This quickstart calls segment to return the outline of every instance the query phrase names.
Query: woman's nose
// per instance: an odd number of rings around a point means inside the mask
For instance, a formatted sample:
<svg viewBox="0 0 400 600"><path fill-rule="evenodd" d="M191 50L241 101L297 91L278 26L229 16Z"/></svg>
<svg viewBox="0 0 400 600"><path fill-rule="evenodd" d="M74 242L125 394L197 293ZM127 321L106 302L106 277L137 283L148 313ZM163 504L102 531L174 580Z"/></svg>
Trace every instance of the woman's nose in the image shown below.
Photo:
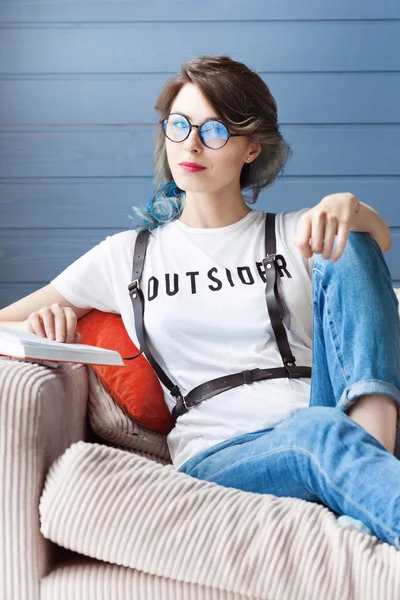
<svg viewBox="0 0 400 600"><path fill-rule="evenodd" d="M197 147L201 147L202 145L201 138L200 140L198 129L193 127L189 135L184 142L184 144L186 148L190 148L194 146Z"/></svg>

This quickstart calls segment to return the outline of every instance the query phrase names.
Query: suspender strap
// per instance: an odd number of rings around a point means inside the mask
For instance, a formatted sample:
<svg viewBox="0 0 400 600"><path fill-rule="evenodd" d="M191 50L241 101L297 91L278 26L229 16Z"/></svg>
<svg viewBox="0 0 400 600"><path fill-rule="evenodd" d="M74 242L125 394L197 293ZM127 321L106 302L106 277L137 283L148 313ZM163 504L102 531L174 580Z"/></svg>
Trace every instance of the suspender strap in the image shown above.
<svg viewBox="0 0 400 600"><path fill-rule="evenodd" d="M149 230L142 230L137 237L134 252L132 277L132 281L128 286L128 288L132 303L134 312L135 327L141 350L145 355L159 378L165 386L169 389L176 387L158 364L152 355L147 342L144 326L144 298L143 293L139 286L139 282L142 275L149 234Z"/></svg>
<svg viewBox="0 0 400 600"><path fill-rule="evenodd" d="M310 376L310 367L302 367L296 366L295 372L290 372L288 368L282 367L267 369L261 369L257 368L217 378L209 381L196 387L187 394L185 398L183 396L177 399L177 403L171 414L176 418L185 412L191 407L211 397L243 384L250 384L256 381L267 379L273 379L287 377L297 378Z"/></svg>
<svg viewBox="0 0 400 600"><path fill-rule="evenodd" d="M266 257L262 261L265 269L266 281L265 295L272 327L275 335L278 346L284 365L294 371L295 363L295 357L292 355L288 341L286 332L282 324L283 319L289 312L287 307L284 301L283 294L279 294L278 285L279 276L278 278L276 260L275 213L266 219L266 233L265 237L266 245Z"/></svg>
<svg viewBox="0 0 400 600"><path fill-rule="evenodd" d="M171 381L155 360L152 355L146 339L143 320L144 308L144 297L139 285L142 274L149 234L148 230L141 231L137 237L134 253L132 280L128 287L129 292L133 306L136 332L141 349L164 385L176 399L176 405L172 412L172 416L175 420L193 406L211 397L243 384L249 384L263 379L311 377L311 367L297 366L289 345L283 323L290 324L290 314L282 294L279 294L279 281L276 262L275 213L267 213L265 229L265 244L266 256L263 260L265 270L266 282L265 296L272 326L283 362L285 367L266 369L258 368L216 378L198 386L192 390L184 398L178 386Z"/></svg>

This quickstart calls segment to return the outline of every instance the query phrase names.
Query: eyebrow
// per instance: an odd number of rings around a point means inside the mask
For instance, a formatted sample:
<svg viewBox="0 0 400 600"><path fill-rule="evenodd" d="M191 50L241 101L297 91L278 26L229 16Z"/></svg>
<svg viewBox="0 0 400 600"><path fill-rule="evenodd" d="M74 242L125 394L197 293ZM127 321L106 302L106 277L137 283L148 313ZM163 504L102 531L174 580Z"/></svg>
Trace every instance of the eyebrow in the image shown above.
<svg viewBox="0 0 400 600"><path fill-rule="evenodd" d="M181 111L177 110L171 111L172 115L174 113L180 114L185 117L191 122L192 122L192 119L187 116L186 114ZM209 120L209 119L220 120L219 117L215 116L209 116L204 119L203 122Z"/></svg>

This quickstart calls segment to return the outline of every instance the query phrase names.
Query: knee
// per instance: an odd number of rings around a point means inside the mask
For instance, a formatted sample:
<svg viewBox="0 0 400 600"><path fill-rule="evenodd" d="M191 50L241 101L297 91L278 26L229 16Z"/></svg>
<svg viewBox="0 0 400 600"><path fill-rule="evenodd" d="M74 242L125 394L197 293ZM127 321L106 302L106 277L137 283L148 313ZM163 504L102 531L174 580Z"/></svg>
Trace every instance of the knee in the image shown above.
<svg viewBox="0 0 400 600"><path fill-rule="evenodd" d="M280 443L285 443L309 454L319 447L326 447L327 444L332 444L333 448L337 442L338 438L342 439L345 436L348 429L348 424L351 419L341 410L336 407L330 407L315 405L299 409L293 416L277 426Z"/></svg>
<svg viewBox="0 0 400 600"><path fill-rule="evenodd" d="M343 282L347 289L353 284L379 290L381 294L383 289L388 289L392 296L394 295L392 284L392 278L382 252L378 244L372 236L365 232L354 232L350 231L344 249L341 255L337 261L333 263L330 259L323 259L322 254L316 255L313 270L314 276L321 277L328 282L334 279L337 282ZM334 249L336 249L337 241L337 237L335 237Z"/></svg>
<svg viewBox="0 0 400 600"><path fill-rule="evenodd" d="M308 433L312 432L314 427L320 431L322 427L327 426L333 423L337 423L338 421L347 419L347 415L337 407L314 405L298 410L294 417L297 427L302 430L307 431Z"/></svg>
<svg viewBox="0 0 400 600"><path fill-rule="evenodd" d="M330 264L336 270L349 268L356 265L361 262L365 263L366 260L371 261L381 260L383 256L381 249L373 237L369 233L363 232L358 232L350 231L342 254L338 260L333 264L329 258L325 260L321 254L316 255L314 264L323 264L325 268ZM336 235L332 255L337 246L337 236Z"/></svg>

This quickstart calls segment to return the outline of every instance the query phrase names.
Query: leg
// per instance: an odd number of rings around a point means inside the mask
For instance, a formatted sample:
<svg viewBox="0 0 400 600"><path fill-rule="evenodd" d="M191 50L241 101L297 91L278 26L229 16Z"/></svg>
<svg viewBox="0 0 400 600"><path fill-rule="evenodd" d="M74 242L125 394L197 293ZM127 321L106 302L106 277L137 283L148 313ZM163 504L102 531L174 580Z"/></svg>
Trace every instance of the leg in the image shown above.
<svg viewBox="0 0 400 600"><path fill-rule="evenodd" d="M338 399L338 407L373 436L392 454L395 450L397 431L399 436L396 449L398 454L400 438L398 399L400 364L400 343L398 301L392 287L390 274L379 246L368 234L351 234L344 254L335 265L318 255L313 270L313 362L312 385L310 406L321 404L335 406ZM349 525L364 531L362 521L352 522L351 517L341 516L338 524ZM358 373L354 366L360 365L360 358L366 370ZM362 394L362 387L357 390L350 385L362 385L366 393ZM377 345L381 353L375 363ZM382 362L387 369L380 369ZM388 385L395 385L393 391Z"/></svg>
<svg viewBox="0 0 400 600"><path fill-rule="evenodd" d="M313 370L310 409L302 409L276 427L257 431L226 440L187 461L179 470L195 477L253 492L295 497L325 504L339 514L347 514L364 522L379 538L400 548L400 462L372 435L345 413L362 395L379 393L388 396L400 405L399 333L398 306L386 264L376 243L368 234L351 233L343 257L334 264L319 257L316 261L313 277L314 318L313 337ZM383 320L377 313L378 325L370 315L376 304L385 316ZM370 277L366 279L367 271L378 267L378 284ZM366 291L360 300L360 290ZM356 266L360 273L354 273Z"/></svg>
<svg viewBox="0 0 400 600"><path fill-rule="evenodd" d="M377 394L361 395L355 404L349 407L347 414L354 420L380 441L385 448L393 454L395 449L396 436L397 430L396 424L397 418L397 406L396 402L387 396Z"/></svg>
<svg viewBox="0 0 400 600"><path fill-rule="evenodd" d="M390 417L396 414L394 407L400 407L400 322L398 310L399 303L393 290L390 274L379 246L368 233L350 232L344 253L336 263L324 259L319 254L315 261L313 272L313 364L310 406L320 405L335 406L348 414L368 430L376 435L381 442L388 440L387 446L393 445L400 414L398 409L396 418L390 422ZM384 396L387 401L381 405L380 423L384 423L385 411L387 415L387 425L392 429L388 432L380 430L378 421L371 423L372 416L371 407ZM364 407L369 404L368 415Z"/></svg>
<svg viewBox="0 0 400 600"><path fill-rule="evenodd" d="M251 492L298 498L324 504L339 514L346 514L361 520L381 540L393 545L400 551L400 462L383 447L376 439L344 413L333 407L315 406L301 409L275 427L249 433L224 441L189 459L179 470L194 477Z"/></svg>

